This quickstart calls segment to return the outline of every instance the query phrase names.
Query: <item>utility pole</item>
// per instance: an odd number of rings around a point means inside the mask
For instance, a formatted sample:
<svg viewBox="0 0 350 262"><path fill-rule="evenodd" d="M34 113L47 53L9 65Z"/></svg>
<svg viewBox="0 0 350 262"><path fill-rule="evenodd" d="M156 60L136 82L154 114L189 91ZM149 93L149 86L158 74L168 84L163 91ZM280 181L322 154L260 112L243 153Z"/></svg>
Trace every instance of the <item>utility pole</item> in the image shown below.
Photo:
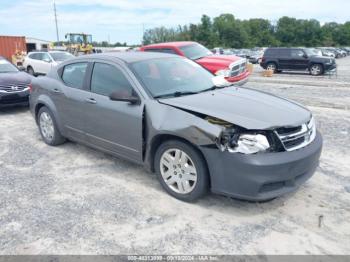
<svg viewBox="0 0 350 262"><path fill-rule="evenodd" d="M57 44L59 44L59 36L58 29L57 16L56 7L55 0L53 0L54 12L55 22L56 30Z"/></svg>
<svg viewBox="0 0 350 262"><path fill-rule="evenodd" d="M145 32L145 25L143 22L142 27L142 36L141 45L145 44L144 43L143 44Z"/></svg>

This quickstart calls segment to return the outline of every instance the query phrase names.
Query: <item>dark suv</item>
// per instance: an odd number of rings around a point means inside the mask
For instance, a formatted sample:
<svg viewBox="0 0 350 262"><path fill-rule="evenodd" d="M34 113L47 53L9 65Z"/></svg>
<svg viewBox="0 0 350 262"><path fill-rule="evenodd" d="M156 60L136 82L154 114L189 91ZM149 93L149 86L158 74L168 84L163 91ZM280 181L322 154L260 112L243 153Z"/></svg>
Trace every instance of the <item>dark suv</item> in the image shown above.
<svg viewBox="0 0 350 262"><path fill-rule="evenodd" d="M299 71L309 71L313 75L319 75L323 74L328 71L332 71L336 69L336 64L334 58L325 57L316 55L312 50L305 48L268 48L265 52L260 64L264 69L268 69L272 70L276 72L280 72L284 70Z"/></svg>

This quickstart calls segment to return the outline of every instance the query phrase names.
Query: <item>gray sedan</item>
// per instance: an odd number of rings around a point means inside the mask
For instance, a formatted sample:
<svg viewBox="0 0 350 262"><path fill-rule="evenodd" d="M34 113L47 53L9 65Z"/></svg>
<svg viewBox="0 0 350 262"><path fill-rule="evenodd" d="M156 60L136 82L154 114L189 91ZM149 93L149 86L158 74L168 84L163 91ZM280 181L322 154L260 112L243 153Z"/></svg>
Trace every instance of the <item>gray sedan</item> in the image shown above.
<svg viewBox="0 0 350 262"><path fill-rule="evenodd" d="M318 164L322 146L322 138L316 129L315 120L307 109L293 102L251 89L232 86L223 76L215 76L197 64L185 58L166 54L140 52L114 53L81 56L60 64L45 77L33 79L30 100L30 108L38 125L42 138L48 145L55 146L63 143L68 139L78 142L143 165L148 169L155 172L163 188L171 195L181 200L190 201L198 199L209 191L234 197L251 200L264 200L271 199L296 189L313 174Z"/></svg>

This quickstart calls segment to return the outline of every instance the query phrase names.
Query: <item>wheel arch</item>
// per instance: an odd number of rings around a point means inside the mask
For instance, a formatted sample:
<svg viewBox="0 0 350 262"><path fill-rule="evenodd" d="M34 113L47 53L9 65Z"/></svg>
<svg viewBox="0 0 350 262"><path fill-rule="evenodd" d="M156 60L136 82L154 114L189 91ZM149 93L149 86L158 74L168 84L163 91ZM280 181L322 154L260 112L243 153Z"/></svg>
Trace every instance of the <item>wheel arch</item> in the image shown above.
<svg viewBox="0 0 350 262"><path fill-rule="evenodd" d="M311 69L313 65L317 65L321 66L321 69L322 71L320 75L324 74L325 70L324 64L320 62L311 62L309 68L310 73L311 71Z"/></svg>
<svg viewBox="0 0 350 262"><path fill-rule="evenodd" d="M63 127L61 123L61 120L57 112L57 109L55 105L52 100L48 97L44 95L43 96L39 96L35 105L34 110L34 114L36 123L38 124L38 114L40 109L45 106L46 107L51 111L53 115L57 124L58 130L63 134L64 134L63 129Z"/></svg>
<svg viewBox="0 0 350 262"><path fill-rule="evenodd" d="M278 62L273 60L269 60L271 61L267 61L266 64L266 68L267 68L269 64L274 64L276 66L276 70L278 70L279 69L278 64Z"/></svg>
<svg viewBox="0 0 350 262"><path fill-rule="evenodd" d="M183 137L167 133L162 133L164 134L159 134L153 137L150 143L150 148L148 153L149 155L148 160L148 164L150 168L150 169L153 173L155 170L154 159L155 161L155 154L160 145L167 141L173 140L177 140L182 142L185 143L193 148L200 156L203 159L204 163L209 175L208 177L209 181L209 186L211 185L210 181L211 177L210 173L210 169L208 168L208 164L206 159L203 153L198 146L195 145L185 138Z"/></svg>

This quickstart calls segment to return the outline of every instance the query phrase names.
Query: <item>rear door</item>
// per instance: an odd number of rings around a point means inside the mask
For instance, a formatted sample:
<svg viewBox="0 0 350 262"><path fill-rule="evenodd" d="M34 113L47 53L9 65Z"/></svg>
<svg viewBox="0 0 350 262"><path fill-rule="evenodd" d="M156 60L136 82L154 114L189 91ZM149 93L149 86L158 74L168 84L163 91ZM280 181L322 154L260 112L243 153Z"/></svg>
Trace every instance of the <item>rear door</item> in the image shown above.
<svg viewBox="0 0 350 262"><path fill-rule="evenodd" d="M87 98L89 97L88 84L86 76L91 68L92 64L85 62L75 62L77 63L68 64L59 70L59 74L61 75L61 81L60 85L52 89L52 97L54 100L63 125L68 136L76 140L83 141L85 140L85 115L88 108Z"/></svg>
<svg viewBox="0 0 350 262"><path fill-rule="evenodd" d="M278 63L279 64L278 67L280 69L291 69L291 53L290 49L286 48L280 48L282 49L277 49Z"/></svg>
<svg viewBox="0 0 350 262"><path fill-rule="evenodd" d="M112 101L109 97L112 92L119 92L126 96L131 95L141 97L134 85L125 68L121 65L97 60L94 64L91 75L90 91L89 98L90 102L85 108L86 112L86 133L88 142L99 148L101 148L115 154L123 156L138 162L142 162L142 128L143 106L142 102L139 104L131 104L127 102L117 101Z"/></svg>

